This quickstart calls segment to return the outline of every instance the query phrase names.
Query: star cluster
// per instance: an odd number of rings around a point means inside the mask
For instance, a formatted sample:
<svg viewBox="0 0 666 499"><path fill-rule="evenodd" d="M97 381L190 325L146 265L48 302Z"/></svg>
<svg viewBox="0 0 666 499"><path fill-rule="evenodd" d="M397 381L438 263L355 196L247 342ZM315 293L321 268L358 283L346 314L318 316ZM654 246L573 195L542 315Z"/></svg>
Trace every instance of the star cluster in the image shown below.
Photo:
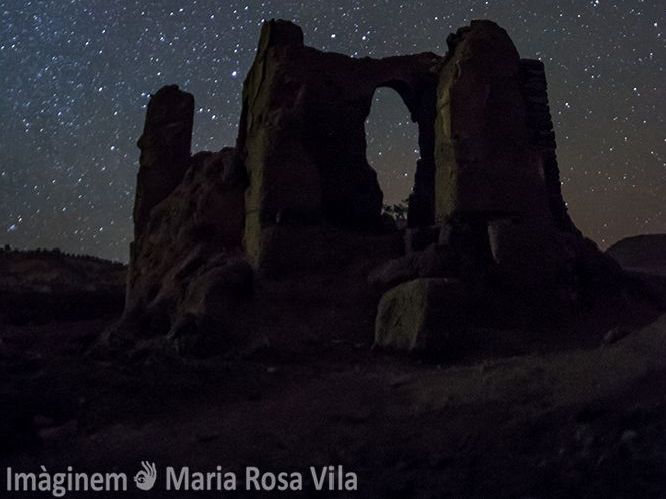
<svg viewBox="0 0 666 499"><path fill-rule="evenodd" d="M508 31L523 57L540 58L546 66L565 197L577 226L603 246L632 233L666 232L666 148L664 67L666 62L665 9L661 0L525 0L489 1L440 0L407 2L390 0L346 1L95 0L0 0L0 220L1 242L17 247L59 247L63 250L126 261L132 227L131 212L138 159L137 141L149 95L165 84L176 83L196 96L193 150L216 150L235 142L243 78L252 63L262 21L273 17L296 21L304 30L307 45L355 56L382 56L429 51L445 54L447 34L477 18L493 19ZM387 202L394 203L408 196L418 155L417 131L398 95L390 90L379 90L368 123L368 159L378 173Z"/></svg>

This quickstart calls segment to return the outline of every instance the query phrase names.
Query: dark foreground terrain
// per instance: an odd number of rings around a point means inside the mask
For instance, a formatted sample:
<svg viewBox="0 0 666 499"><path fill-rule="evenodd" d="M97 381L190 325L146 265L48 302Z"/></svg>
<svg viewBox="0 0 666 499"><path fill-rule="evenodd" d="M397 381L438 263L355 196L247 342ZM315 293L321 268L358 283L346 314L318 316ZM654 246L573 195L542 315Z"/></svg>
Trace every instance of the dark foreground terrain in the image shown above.
<svg viewBox="0 0 666 499"><path fill-rule="evenodd" d="M119 311L123 309L126 266L119 263L111 262L93 257L63 254L58 250L18 251L8 248L0 249L0 324L6 323L15 324L43 323L59 320L90 318Z"/></svg>
<svg viewBox="0 0 666 499"><path fill-rule="evenodd" d="M163 468L188 465L192 471L232 470L242 475L245 465L268 471L304 471L311 466L339 465L358 474L358 492L316 492L308 479L298 497L431 498L448 497L666 497L666 316L643 328L614 332L604 343L605 328L551 330L546 341L543 332L496 339L505 349L439 363L375 351L371 348L376 297L363 292L364 270L350 266L347 272L263 282L258 291L270 306L252 312L245 328L260 333L256 345L232 358L185 360L149 349L121 362L85 354L103 330L118 319L113 313L83 320L26 321L0 326L0 439L0 467L38 473L42 465L53 474L71 465L75 471L124 471L130 478L127 491L117 497L256 497L258 492L245 492L243 479L237 492L164 492ZM158 483L150 493L137 490L131 480L143 459L157 463ZM19 497L6 491L4 475L0 480L0 497ZM66 497L109 497L107 493L71 494Z"/></svg>

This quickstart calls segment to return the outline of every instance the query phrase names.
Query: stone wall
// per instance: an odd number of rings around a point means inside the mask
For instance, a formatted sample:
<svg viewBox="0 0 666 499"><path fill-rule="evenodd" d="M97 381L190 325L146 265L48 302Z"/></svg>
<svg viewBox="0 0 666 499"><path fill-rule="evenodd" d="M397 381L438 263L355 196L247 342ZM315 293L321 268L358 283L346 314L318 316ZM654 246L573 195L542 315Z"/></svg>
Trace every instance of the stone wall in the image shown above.
<svg viewBox="0 0 666 499"><path fill-rule="evenodd" d="M422 157L417 166L415 190L410 203L410 222L415 223L431 223L434 166L433 139L435 71L440 58L431 53L375 59L357 59L339 54L322 52L304 45L300 27L286 21L270 21L263 27L256 57L243 87L243 106L237 148L249 177L249 188L246 194L245 244L248 255L258 269L268 260L277 225L327 225L365 231L381 229L382 194L375 174L366 159L365 121L370 111L373 94L378 87L386 86L397 90L410 111L413 120L419 124Z"/></svg>
<svg viewBox="0 0 666 499"><path fill-rule="evenodd" d="M435 130L436 181L436 219L441 224L454 217L469 214L488 218L529 215L541 219L548 219L548 213L541 159L529 146L526 103L522 91L520 56L505 31L491 21L473 21L470 27L462 29L451 41L450 50L440 72L437 94L437 118Z"/></svg>
<svg viewBox="0 0 666 499"><path fill-rule="evenodd" d="M352 260L359 270L398 255L377 246L394 238L382 238L382 192L366 157L365 125L377 87L390 87L400 95L418 128L420 149L409 206L405 256L386 262L370 274L370 285L386 293L378 317L378 344L411 345L434 344L424 334L463 343L476 317L484 318L483 328L503 327L525 311L540 319L545 313L562 316L603 292L622 289L622 272L574 227L563 201L543 63L521 58L507 33L492 21L475 21L449 37L446 57L428 53L382 58L353 58L304 46L302 29L287 21L268 21L262 28L256 57L243 86L243 101L236 147L190 155L194 97L173 86L164 87L151 97L139 146L141 150L134 215L136 235L132 244L124 322L140 334L167 337L181 352L192 353L242 343L236 327L243 302L251 300L255 279L343 270ZM409 317L419 317L423 327L407 340ZM108 339L124 338L126 329L118 328ZM416 288L423 291L417 301L410 298ZM449 331L436 331L442 321ZM432 279L407 285L407 280Z"/></svg>
<svg viewBox="0 0 666 499"><path fill-rule="evenodd" d="M190 152L194 97L175 86L167 86L151 97L148 107L144 132L138 143L141 150L134 215L135 219L135 236L131 246L124 314L120 326L107 332L105 343L116 346L142 338L156 337L169 340L182 354L201 353L209 349L232 343L235 307L252 295L252 270L245 260L242 248L242 238L245 219L244 194L247 185L243 169L239 169L234 148L225 148L218 152L200 152L192 156Z"/></svg>
<svg viewBox="0 0 666 499"><path fill-rule="evenodd" d="M137 143L141 150L134 209L134 222L135 236L140 235L148 219L151 209L169 195L181 181L190 163L194 105L194 98L191 94L180 91L176 85L162 87L151 99L148 105L143 133Z"/></svg>

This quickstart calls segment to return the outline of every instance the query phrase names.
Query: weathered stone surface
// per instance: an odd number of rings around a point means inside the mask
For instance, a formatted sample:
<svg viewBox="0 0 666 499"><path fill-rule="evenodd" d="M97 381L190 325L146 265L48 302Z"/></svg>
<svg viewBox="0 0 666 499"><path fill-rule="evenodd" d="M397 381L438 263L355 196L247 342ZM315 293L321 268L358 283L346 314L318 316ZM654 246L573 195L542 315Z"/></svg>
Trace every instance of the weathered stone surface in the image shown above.
<svg viewBox="0 0 666 499"><path fill-rule="evenodd" d="M228 148L216 153L199 153L192 158L186 174L174 191L152 209L147 222L133 243L124 318L125 322L138 324L143 334L167 334L181 352L201 351L202 337L210 345L213 332L222 337L215 340L219 343L230 342L233 326L233 317L236 305L250 296L252 287L252 272L249 264L245 263L241 246L244 220L244 176L235 167L234 149Z"/></svg>
<svg viewBox="0 0 666 499"><path fill-rule="evenodd" d="M450 49L440 73L437 94L437 118L435 128L436 186L436 217L439 222L445 222L452 216L469 213L484 213L488 218L496 214L528 214L538 219L548 219L549 213L541 156L530 149L526 104L522 91L520 56L505 31L491 21L473 21L470 27L461 29L450 42Z"/></svg>
<svg viewBox="0 0 666 499"><path fill-rule="evenodd" d="M441 227L436 225L428 226L409 228L405 229L405 252L408 253L425 250L430 245L437 242L438 240Z"/></svg>
<svg viewBox="0 0 666 499"><path fill-rule="evenodd" d="M534 223L515 221L508 219L500 219L488 223L489 242L493 260L497 265L498 270L515 291L529 295L549 295L553 293L560 294L562 300L574 301L577 284L575 267L578 241L576 237L553 230L549 227Z"/></svg>
<svg viewBox="0 0 666 499"><path fill-rule="evenodd" d="M460 266L459 257L450 247L431 244L425 250L411 253L399 258L390 260L372 271L368 277L369 283L377 289L384 291L401 283L418 278L435 277L453 277L458 275Z"/></svg>
<svg viewBox="0 0 666 499"><path fill-rule="evenodd" d="M375 326L375 345L384 348L417 352L423 352L429 350L443 350L449 347L456 347L465 342L465 337L471 329L469 297L461 282L453 279L416 279L400 285L385 293L379 304Z"/></svg>
<svg viewBox="0 0 666 499"><path fill-rule="evenodd" d="M505 323L518 324L524 310L539 318L546 309L555 315L588 306L601 296L615 293L620 303L627 288L621 269L578 232L568 214L562 196L543 63L522 59L505 31L490 21L475 21L447 39L450 48L445 58L429 53L373 59L326 53L304 45L302 29L287 21L269 21L263 26L256 57L243 86L243 103L236 148L190 156L193 97L173 86L163 88L150 100L142 139L135 211L135 239L132 246L124 320L139 325L145 334L167 338L181 353L205 353L244 342L235 329L256 279L332 273L351 268L367 280L384 293L376 323L377 345L408 350L467 347L480 309L492 328ZM382 192L366 157L365 123L378 87L390 87L399 94L419 128L419 151L406 233L382 223Z"/></svg>
<svg viewBox="0 0 666 499"><path fill-rule="evenodd" d="M140 234L149 217L151 209L170 194L181 181L190 163L192 130L194 109L194 99L191 94L180 91L176 85L162 87L150 100L147 109L144 131L137 144L141 150L140 165L138 173L134 212L135 235Z"/></svg>
<svg viewBox="0 0 666 499"><path fill-rule="evenodd" d="M550 227L526 222L506 219L494 221L488 224L489 239L494 265L494 271L515 301L528 304L536 314L564 317L581 306L588 307L613 295L618 299L631 286L618 264L600 252L594 242L581 236L576 232L554 230Z"/></svg>
<svg viewBox="0 0 666 499"><path fill-rule="evenodd" d="M441 58L430 53L381 59L357 59L334 53L325 53L303 45L301 28L283 21L270 21L264 25L256 58L244 84L242 113L237 147L251 181L246 196L245 244L248 255L256 267L261 267L264 260L272 258L264 251L262 231L278 223L315 224L325 223L349 229L375 230L381 227L382 194L374 172L366 160L365 121L369 113L374 92L379 86L391 87L399 93L419 126L422 157L416 173L420 180L415 196L428 197L434 171L433 139L435 67ZM411 201L421 210L432 201Z"/></svg>
<svg viewBox="0 0 666 499"><path fill-rule="evenodd" d="M402 240L399 233L380 235L346 230L339 228L317 225L278 224L264 229L261 234L262 239L261 244L266 250L261 271L259 275L266 278L276 278L286 275L306 272L315 273L343 268L354 261L370 264L388 260L401 253Z"/></svg>
<svg viewBox="0 0 666 499"><path fill-rule="evenodd" d="M238 337L234 330L235 322L239 315L235 309L252 296L253 286L253 271L246 261L238 259L227 259L218 254L198 270L187 287L170 330L168 337L180 354L203 356L212 352L224 352L246 342L247 338Z"/></svg>

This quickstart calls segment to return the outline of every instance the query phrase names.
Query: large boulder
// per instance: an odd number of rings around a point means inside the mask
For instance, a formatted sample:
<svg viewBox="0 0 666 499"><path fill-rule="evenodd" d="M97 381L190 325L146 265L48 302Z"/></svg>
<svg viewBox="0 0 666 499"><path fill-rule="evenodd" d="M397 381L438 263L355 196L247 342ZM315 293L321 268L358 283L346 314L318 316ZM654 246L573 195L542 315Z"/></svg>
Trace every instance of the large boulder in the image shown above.
<svg viewBox="0 0 666 499"><path fill-rule="evenodd" d="M375 326L375 346L383 348L421 353L426 352L459 351L461 346L468 342L476 331L470 318L473 311L470 297L463 283L455 279L426 278L414 280L401 284L385 293L379 303Z"/></svg>

